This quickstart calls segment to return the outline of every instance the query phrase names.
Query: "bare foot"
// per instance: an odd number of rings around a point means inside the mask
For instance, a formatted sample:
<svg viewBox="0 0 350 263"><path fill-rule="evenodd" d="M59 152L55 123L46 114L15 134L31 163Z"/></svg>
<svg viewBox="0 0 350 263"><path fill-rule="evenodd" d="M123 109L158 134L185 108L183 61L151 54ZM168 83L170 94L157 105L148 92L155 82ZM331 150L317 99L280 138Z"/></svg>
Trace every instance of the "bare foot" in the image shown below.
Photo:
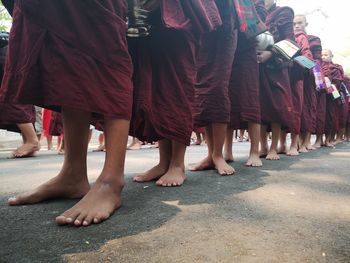
<svg viewBox="0 0 350 263"><path fill-rule="evenodd" d="M157 186L169 187L173 187L180 186L183 184L186 179L185 173L183 167L176 167L172 168L168 168L170 169L161 177L159 179L156 183Z"/></svg>
<svg viewBox="0 0 350 263"><path fill-rule="evenodd" d="M40 145L37 141L37 143L31 143L27 142L18 148L13 152L9 158L21 158L30 157L34 156L35 152L39 151L40 149Z"/></svg>
<svg viewBox="0 0 350 263"><path fill-rule="evenodd" d="M93 186L89 192L75 205L56 218L56 223L59 225L66 225L68 224L78 226L88 226L92 224L97 224L109 218L113 213L117 209L121 206L121 193L124 183L120 183L114 182L107 180L98 180Z"/></svg>
<svg viewBox="0 0 350 263"><path fill-rule="evenodd" d="M298 156L299 155L299 151L298 151L297 147L291 147L287 153L285 154L288 156Z"/></svg>
<svg viewBox="0 0 350 263"><path fill-rule="evenodd" d="M227 163L224 159L225 158L219 157L213 157L213 163L215 164L215 168L218 172L220 175L224 176L233 175L235 173L235 169Z"/></svg>
<svg viewBox="0 0 350 263"><path fill-rule="evenodd" d="M321 142L316 142L312 147L316 149L322 148L321 147Z"/></svg>
<svg viewBox="0 0 350 263"><path fill-rule="evenodd" d="M232 153L224 153L223 156L224 156L224 160L228 163L234 162L234 159Z"/></svg>
<svg viewBox="0 0 350 263"><path fill-rule="evenodd" d="M246 162L246 166L249 167L262 167L262 162L258 154L251 154L249 157L248 161Z"/></svg>
<svg viewBox="0 0 350 263"><path fill-rule="evenodd" d="M80 181L69 179L72 178L66 175L64 176L57 176L48 181L32 191L30 191L15 197L9 198L8 204L12 206L17 205L33 204L41 202L49 199L58 198L80 198L84 196L88 192L90 188L89 184L86 177Z"/></svg>
<svg viewBox="0 0 350 263"><path fill-rule="evenodd" d="M329 142L326 142L324 146L330 148L335 148L335 145Z"/></svg>
<svg viewBox="0 0 350 263"><path fill-rule="evenodd" d="M300 153L305 153L309 152L306 147L305 145L302 145L299 150Z"/></svg>
<svg viewBox="0 0 350 263"><path fill-rule="evenodd" d="M280 160L280 158L276 150L270 150L267 155L266 158L266 160Z"/></svg>
<svg viewBox="0 0 350 263"><path fill-rule="evenodd" d="M190 165L189 168L190 171L197 171L210 170L215 169L215 165L212 159L208 155L207 157L198 163Z"/></svg>
<svg viewBox="0 0 350 263"><path fill-rule="evenodd" d="M343 142L343 141L339 139L340 140L337 139L334 143L334 145L336 145Z"/></svg>
<svg viewBox="0 0 350 263"><path fill-rule="evenodd" d="M201 141L199 140L194 141L196 142L191 143L191 145L201 145Z"/></svg>
<svg viewBox="0 0 350 263"><path fill-rule="evenodd" d="M306 144L306 148L308 151L312 151L317 149L317 148L310 144L308 144L307 146Z"/></svg>
<svg viewBox="0 0 350 263"><path fill-rule="evenodd" d="M278 154L286 154L287 153L287 149L285 145L283 145L279 147L277 151Z"/></svg>
<svg viewBox="0 0 350 263"><path fill-rule="evenodd" d="M140 150L142 146L141 142L136 142L138 143L133 143L128 146L127 149L128 150Z"/></svg>
<svg viewBox="0 0 350 263"><path fill-rule="evenodd" d="M147 182L152 181L158 179L166 173L169 167L167 166L169 165L163 165L159 164L142 174L138 175L133 178L133 181L136 182L140 183L143 182Z"/></svg>
<svg viewBox="0 0 350 263"><path fill-rule="evenodd" d="M101 152L105 151L105 145L99 145L95 150L94 148L93 152Z"/></svg>
<svg viewBox="0 0 350 263"><path fill-rule="evenodd" d="M64 155L65 153L64 149L60 149L59 151L58 149L58 155Z"/></svg>

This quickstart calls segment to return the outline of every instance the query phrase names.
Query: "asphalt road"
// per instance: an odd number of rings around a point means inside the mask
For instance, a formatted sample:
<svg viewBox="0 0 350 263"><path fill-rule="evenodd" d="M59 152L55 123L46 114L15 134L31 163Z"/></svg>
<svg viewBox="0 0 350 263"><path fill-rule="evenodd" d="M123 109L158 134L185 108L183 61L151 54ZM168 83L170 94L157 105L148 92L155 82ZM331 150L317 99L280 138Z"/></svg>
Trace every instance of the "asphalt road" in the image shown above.
<svg viewBox="0 0 350 263"><path fill-rule="evenodd" d="M55 200L36 205L17 207L10 207L6 205L7 198L17 193L30 189L54 176L59 170L63 157L57 155L53 152L43 151L35 158L16 160L5 159L9 152L0 151L0 262L170 262L331 262L350 262L350 144L343 143L333 150L323 148L297 157L283 157L279 162L264 161L264 167L258 169L243 167L248 153L248 143L234 143L235 159L234 167L239 172L234 176L224 178L217 175L215 171L208 171L196 173L188 172L188 179L183 187L168 189L157 187L152 183L138 184L132 182L132 176L149 168L157 162L157 149L149 149L128 152L126 164L126 185L123 195L123 206L107 221L102 224L86 228L60 227L55 225L54 218L74 204L77 200ZM102 167L104 153L89 153L88 158L89 177L93 183ZM206 148L202 146L189 148L186 158L187 163L198 161L205 155Z"/></svg>

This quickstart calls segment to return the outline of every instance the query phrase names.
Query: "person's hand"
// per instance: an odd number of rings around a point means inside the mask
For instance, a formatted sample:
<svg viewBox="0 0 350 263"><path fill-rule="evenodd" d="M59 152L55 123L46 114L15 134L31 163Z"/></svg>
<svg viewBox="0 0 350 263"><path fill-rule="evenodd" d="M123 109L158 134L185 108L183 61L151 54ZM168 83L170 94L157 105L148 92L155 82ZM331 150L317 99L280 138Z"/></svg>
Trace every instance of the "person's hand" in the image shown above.
<svg viewBox="0 0 350 263"><path fill-rule="evenodd" d="M142 0L141 3L141 4L143 8L144 9L150 12L151 12L158 8L160 4L160 1L158 0Z"/></svg>
<svg viewBox="0 0 350 263"><path fill-rule="evenodd" d="M269 60L272 56L273 55L271 51L258 51L257 53L257 57L258 63L264 63Z"/></svg>

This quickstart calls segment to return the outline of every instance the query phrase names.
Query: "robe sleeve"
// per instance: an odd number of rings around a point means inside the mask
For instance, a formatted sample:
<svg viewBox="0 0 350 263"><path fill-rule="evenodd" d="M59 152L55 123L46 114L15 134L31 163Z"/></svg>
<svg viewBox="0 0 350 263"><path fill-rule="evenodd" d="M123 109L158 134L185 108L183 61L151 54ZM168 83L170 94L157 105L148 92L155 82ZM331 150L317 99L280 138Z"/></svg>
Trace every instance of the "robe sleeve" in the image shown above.
<svg viewBox="0 0 350 263"><path fill-rule="evenodd" d="M292 9L288 7L283 7L283 8L279 14L277 19L277 23L280 39L281 40L289 39L291 40L295 40L293 25L294 13Z"/></svg>

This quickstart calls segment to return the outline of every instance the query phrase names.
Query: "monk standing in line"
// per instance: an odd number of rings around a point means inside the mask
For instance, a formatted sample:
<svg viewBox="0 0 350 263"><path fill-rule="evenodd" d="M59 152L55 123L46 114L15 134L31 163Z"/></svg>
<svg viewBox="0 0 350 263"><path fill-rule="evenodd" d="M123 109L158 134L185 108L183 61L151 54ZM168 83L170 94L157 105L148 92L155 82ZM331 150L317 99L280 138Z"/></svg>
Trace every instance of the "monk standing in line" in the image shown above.
<svg viewBox="0 0 350 263"><path fill-rule="evenodd" d="M335 100L331 94L327 94L326 105L326 124L325 131L326 139L325 146L333 148L335 145L332 139L333 139L336 133L340 130L339 121L340 116L338 107L339 108L338 104L340 99ZM344 72L342 66L333 63L333 53L327 49L323 49L322 52L322 61L323 59L322 69L324 74L336 87L339 91L341 88L341 84L344 80Z"/></svg>
<svg viewBox="0 0 350 263"><path fill-rule="evenodd" d="M197 83L195 89L195 101L194 118L196 127L205 127L205 131L208 150L208 155L200 162L191 166L189 170L198 171L209 169L216 169L220 175L231 175L235 172L234 168L225 161L223 154L223 147L230 116L231 103L229 95L229 83L232 72L233 63L237 45L237 20L235 10L231 0L215 0L219 9L223 24L218 30L204 35L197 57Z"/></svg>
<svg viewBox="0 0 350 263"><path fill-rule="evenodd" d="M301 117L301 132L300 152L306 152L309 150L315 150L316 148L312 146L311 141L311 134L315 132L316 128L317 106L317 95L315 79L314 73L311 71L305 73L304 78L304 98L303 109ZM303 52L303 55L313 60L320 65L320 62L317 55L313 54L318 51L315 49L315 37L310 36L306 35L307 39L303 38L304 45L301 42L301 46L306 46L305 52ZM295 32L301 32L300 35L306 34L306 30L308 23L305 15L297 15L294 19ZM309 40L313 40L310 44Z"/></svg>
<svg viewBox="0 0 350 263"><path fill-rule="evenodd" d="M135 182L143 182L156 180L156 185L168 187L182 185L186 178L185 174L184 159L186 148L190 144L193 127L192 109L194 98L194 89L196 73L196 53L198 45L198 37L204 32L213 30L222 24L216 5L214 1L208 1L204 4L197 0L177 1L160 0L148 2L144 7L150 14L148 21L152 28L148 37L130 39L129 43L135 69L134 76L134 82L135 86L133 116L131 127L131 135L136 137L142 141L159 141L159 164L142 174L133 177ZM197 21L205 21L198 25Z"/></svg>
<svg viewBox="0 0 350 263"><path fill-rule="evenodd" d="M58 175L34 190L9 199L9 205L21 205L37 203L52 198L82 198L77 204L56 218L56 222L60 225L86 226L98 223L110 217L113 212L121 206L121 193L124 183L124 163L132 106L132 66L126 43L126 20L127 4L125 0L113 1L109 0L99 1L78 1L62 0L58 1L30 0L14 0L13 22L4 76L0 93L0 101L39 105L58 111L62 111L65 140L65 153L63 166ZM104 167L99 177L91 189L88 181L86 161L90 120L92 116L103 119L106 138L106 157Z"/></svg>
<svg viewBox="0 0 350 263"><path fill-rule="evenodd" d="M325 133L326 113L326 94L324 89L321 89L316 92L316 106L314 110L315 112L314 120L315 124L314 125L314 129L315 129L313 133L316 134L316 140L312 147L316 149L320 148L323 144L323 134ZM314 60L318 65L320 69L322 65L322 44L320 38L312 35L308 35L310 47L311 52L312 52ZM324 82L324 75L321 69L320 73L322 78L322 82ZM323 83L318 85L325 85Z"/></svg>
<svg viewBox="0 0 350 263"><path fill-rule="evenodd" d="M261 128L261 149L260 156L266 156L266 160L280 160L277 149L282 127L290 130L292 129L293 109L292 94L288 69L288 62L285 62L270 50L258 51L258 60L260 64L260 94L262 127ZM287 39L294 40L293 22L294 14L293 10L289 7L278 7L275 0L266 0L265 5L268 11L268 15L266 20L266 24L274 38L275 43ZM270 148L268 150L267 137L267 129L270 125L272 132L272 140Z"/></svg>
<svg viewBox="0 0 350 263"><path fill-rule="evenodd" d="M23 144L14 151L11 154L10 158L20 158L33 156L35 152L39 150L40 146L39 141L34 128L34 124L36 119L36 115L34 106L11 102L9 103L0 102L0 129L5 129L10 131L19 132L21 133L23 140ZM4 67L7 49L8 42L4 40L4 43L1 43L0 56L0 79L2 79L4 72ZM11 15L12 15L13 11L13 1L8 1L4 0L6 1L2 1ZM1 87L0 90L1 93Z"/></svg>
<svg viewBox="0 0 350 263"><path fill-rule="evenodd" d="M233 70L230 82L229 92L230 96L231 104L230 121L225 140L224 149L224 157L226 161L233 161L232 147L233 137L233 131L237 129L248 129L250 140L250 152L248 161L246 162L246 166L253 167L258 167L263 166L259 155L260 127L261 120L259 86L259 67L257 62L256 49L256 44L255 39L249 39L241 32L238 33L238 44L233 66ZM262 21L265 21L267 13L264 0L254 0L255 7Z"/></svg>
<svg viewBox="0 0 350 263"><path fill-rule="evenodd" d="M293 119L293 128L291 131L291 142L290 149L285 153L289 156L294 156L299 155L299 152L307 152L306 146L304 144L308 137L304 134L300 135L301 129L305 129L302 125L305 118L305 113L311 111L312 105L309 105L307 95L308 93L312 93L315 88L315 82L313 78L311 83L309 80L309 76L313 72L304 70L298 64L294 64L290 72L291 83L293 99L294 118ZM297 44L301 47L301 54L310 59L313 59L305 29L307 24L303 16L298 15L294 17L294 31ZM282 131L281 140L281 145L285 145L286 139L286 133ZM310 126L312 127L312 117L310 116L306 122L310 122ZM299 146L299 141L300 143L300 149Z"/></svg>

